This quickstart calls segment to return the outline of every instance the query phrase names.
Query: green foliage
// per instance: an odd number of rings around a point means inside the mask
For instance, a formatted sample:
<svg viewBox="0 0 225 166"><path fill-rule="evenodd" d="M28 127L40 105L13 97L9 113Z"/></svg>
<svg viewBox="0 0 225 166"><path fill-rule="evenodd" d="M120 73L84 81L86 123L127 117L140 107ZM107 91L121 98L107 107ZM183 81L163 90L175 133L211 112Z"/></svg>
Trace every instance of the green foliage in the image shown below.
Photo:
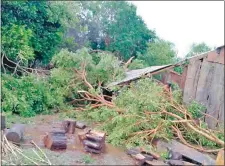
<svg viewBox="0 0 225 166"><path fill-rule="evenodd" d="M207 52L213 49L205 43L203 42L201 43L193 43L190 48L189 53L185 56L187 57L191 57L195 55L197 55L201 53Z"/></svg>
<svg viewBox="0 0 225 166"><path fill-rule="evenodd" d="M37 77L33 75L25 76L20 77L22 78L16 78L12 76L3 73L2 78L2 111L7 112L11 112L16 113L22 116L27 117L33 116L37 114L45 112L45 113L49 113L49 109L53 109L64 108L64 90L59 88L60 87L53 87L53 85L49 85L47 80L42 79Z"/></svg>
<svg viewBox="0 0 225 166"><path fill-rule="evenodd" d="M136 84L132 83L129 89L125 88L121 91L119 95L114 101L114 102L120 109L125 111L122 115L118 114L115 110L108 108L103 108L85 111L83 117L96 121L105 122L101 129L105 130L108 134L107 140L114 145L120 146L122 145L127 147L136 146L147 145L148 143L147 135L142 137L139 135L130 136L132 133L146 130L155 129L161 122L161 115L157 114L146 117L145 112L157 112L168 102L159 94L162 93L162 88L155 83L148 79L144 79L137 82ZM161 129L156 133L155 137L170 138L173 136L168 126L169 125L165 123Z"/></svg>
<svg viewBox="0 0 225 166"><path fill-rule="evenodd" d="M123 1L119 1L115 2L111 1L86 1L82 3L82 7L83 11L81 19L81 22L84 22L88 26L88 31L87 37L90 42L90 46L94 49L99 49L112 51L118 53L116 54L122 58L120 59L128 60L132 56L137 56L138 51L142 54L145 52L148 46L147 44L149 40L155 38L155 32L148 29L142 18L138 16L136 12L136 8L133 4Z"/></svg>
<svg viewBox="0 0 225 166"><path fill-rule="evenodd" d="M175 50L174 49L174 44L168 41L162 40L163 39L158 39L148 44L147 52L144 54L139 56L139 57L137 58L142 60L149 66L165 65L170 64L175 62L176 54Z"/></svg>
<svg viewBox="0 0 225 166"><path fill-rule="evenodd" d="M145 53L146 49L147 49L149 40L155 38L155 34L154 32L149 30L144 22L140 16L137 16L136 12L136 8L133 4L123 1L119 1L121 2L110 2L106 3L107 6L111 12L114 11L114 13L110 13L112 18L112 21L106 21L106 24L104 24L106 28L106 33L110 36L111 40L109 46L105 49L112 51L118 51L119 53L123 58L123 59L127 60L132 56L137 56L138 51L142 54Z"/></svg>
<svg viewBox="0 0 225 166"><path fill-rule="evenodd" d="M162 153L161 152L160 157L164 160L169 159L169 152L167 151Z"/></svg>
<svg viewBox="0 0 225 166"><path fill-rule="evenodd" d="M22 55L24 56L25 60L32 60L35 53L35 58L41 59L45 63L49 62L56 51L58 47L61 42L65 28L67 20L71 20L71 16L66 7L68 6L62 3L58 2L52 2L40 1L42 2L30 1L17 2L15 1L3 1L1 8L2 14L2 18L1 23L2 27L1 29L3 38L2 39L2 49L11 59L15 61L18 54L22 51Z"/></svg>
<svg viewBox="0 0 225 166"><path fill-rule="evenodd" d="M215 147L219 148L220 146L216 143L207 139L201 135L192 131L189 132L185 133L184 132L184 136L193 144L199 144L205 147L210 148L215 148ZM221 132L216 132L215 134L219 139L224 140L224 133L223 131ZM200 124L202 128L209 130L209 129L206 123L201 121L201 124Z"/></svg>
<svg viewBox="0 0 225 166"><path fill-rule="evenodd" d="M174 71L180 74L182 74L184 70L184 67L188 65L189 63L189 62L186 58L185 60L182 64L182 65L174 67ZM178 58L177 61L178 62L182 60L183 59Z"/></svg>
<svg viewBox="0 0 225 166"><path fill-rule="evenodd" d="M89 153L88 155L84 155L82 159L82 161L86 164L91 164L95 162L95 161L91 156Z"/></svg>
<svg viewBox="0 0 225 166"><path fill-rule="evenodd" d="M202 112L206 110L206 107L200 104L196 101L191 101L193 102L189 105L188 106L188 111L192 114L193 118L199 118L203 116L204 115L200 112Z"/></svg>
<svg viewBox="0 0 225 166"><path fill-rule="evenodd" d="M56 67L61 68L64 70L63 68L67 68L66 72L68 72L72 75L75 75L70 73L74 73L73 68L80 70L83 63L85 63L85 69L87 73L86 77L88 82L92 84L93 86L97 86L98 82L102 82L105 84L110 83L117 80L122 78L124 75L124 71L120 64L119 60L112 54L106 53L101 53L94 55L89 54L87 49L85 48L84 48L79 50L75 53L69 51L65 49L63 49L54 57L52 61L56 66ZM53 71L55 70L54 68Z"/></svg>
<svg viewBox="0 0 225 166"><path fill-rule="evenodd" d="M108 136L107 141L112 144L118 146L134 147L135 146L145 146L149 144L153 138L163 138L168 140L174 137L171 127L172 125L176 125L172 121L177 120L173 116L161 114L162 110L172 113L181 117L181 118L185 118L183 114L179 112L172 106L170 101L163 93L163 88L155 82L148 78L139 80L135 83L131 83L129 87L124 86L119 95L113 101L115 104L122 112L121 114L117 113L115 109L110 108L102 107L98 109L89 109L83 112L82 118L94 121L102 122L102 125L98 128L107 132ZM184 138L190 143L194 144L198 144L204 146L213 147L217 147L218 145L192 130L188 129L182 124L178 125L182 130ZM173 91L174 103L182 104L182 92L176 84L173 84ZM199 117L199 112L203 107L196 103L194 103L188 107L188 111L193 115L193 118ZM222 133L217 137L223 139L224 135ZM148 132L153 131L158 128L157 132L150 133ZM166 158L167 154L164 153L162 157ZM201 122L201 125L205 125L205 123ZM202 126L203 128L207 128L207 126Z"/></svg>
<svg viewBox="0 0 225 166"><path fill-rule="evenodd" d="M30 60L34 59L34 51L32 47L32 43L30 41L33 35L32 36L32 32L30 29L26 29L25 26L20 26L13 24L11 25L3 26L2 29L2 52L4 52L10 59L14 59L16 60L18 58L24 62L28 62L28 60Z"/></svg>
<svg viewBox="0 0 225 166"><path fill-rule="evenodd" d="M144 61L139 59L134 59L130 65L129 64L128 69L132 70L137 69L141 69L146 67L146 65Z"/></svg>
<svg viewBox="0 0 225 166"><path fill-rule="evenodd" d="M180 104L184 103L183 102L183 97L182 90L176 85L174 88L172 85L172 89L174 89L173 92L173 97L176 102Z"/></svg>
<svg viewBox="0 0 225 166"><path fill-rule="evenodd" d="M83 82L80 78L80 75L75 72L75 70L82 70L82 66L85 62L86 65L85 68L87 75L87 79L92 85L94 87L98 85L98 81L107 84L107 83L115 81L118 79L123 77L124 71L116 57L111 54L98 54L94 55L92 60L92 55L89 54L86 48L79 50L75 53L69 51L63 48L52 60L57 68L52 69L48 78L42 78L31 74L26 76L18 77L14 77L10 75L6 74L2 74L2 107L4 112L13 112L25 117L32 116L42 113L49 113L53 110L56 110L68 108L66 102L75 98L79 98L77 91L80 90L88 90L87 86ZM99 93L101 89L92 90L92 93ZM107 115L102 114L101 117L102 118Z"/></svg>

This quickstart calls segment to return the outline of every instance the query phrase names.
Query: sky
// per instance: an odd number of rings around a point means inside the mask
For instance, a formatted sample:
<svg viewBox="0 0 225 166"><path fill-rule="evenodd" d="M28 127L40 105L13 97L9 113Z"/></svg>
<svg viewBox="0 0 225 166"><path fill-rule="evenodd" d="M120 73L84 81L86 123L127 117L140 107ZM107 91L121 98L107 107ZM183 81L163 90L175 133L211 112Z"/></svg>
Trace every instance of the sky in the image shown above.
<svg viewBox="0 0 225 166"><path fill-rule="evenodd" d="M155 30L157 35L161 38L169 41L174 43L179 57L183 57L187 54L190 47L193 42L197 43L204 42L211 47L215 47L224 45L224 1L129 1L137 6L137 14L141 16L147 25L149 29Z"/></svg>

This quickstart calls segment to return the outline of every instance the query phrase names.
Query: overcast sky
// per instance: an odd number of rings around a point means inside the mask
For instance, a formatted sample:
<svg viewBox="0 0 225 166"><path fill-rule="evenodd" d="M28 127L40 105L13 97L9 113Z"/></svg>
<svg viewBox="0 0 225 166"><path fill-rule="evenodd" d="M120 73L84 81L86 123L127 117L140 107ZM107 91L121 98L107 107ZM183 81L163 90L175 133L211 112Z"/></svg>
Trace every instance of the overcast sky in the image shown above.
<svg viewBox="0 0 225 166"><path fill-rule="evenodd" d="M184 57L188 50L188 49L193 42L204 42L212 47L224 45L224 1L161 1L133 1L131 2L137 6L137 14L141 16L149 28L150 29L155 29L158 36L166 40L168 40L174 43L178 52L178 56Z"/></svg>

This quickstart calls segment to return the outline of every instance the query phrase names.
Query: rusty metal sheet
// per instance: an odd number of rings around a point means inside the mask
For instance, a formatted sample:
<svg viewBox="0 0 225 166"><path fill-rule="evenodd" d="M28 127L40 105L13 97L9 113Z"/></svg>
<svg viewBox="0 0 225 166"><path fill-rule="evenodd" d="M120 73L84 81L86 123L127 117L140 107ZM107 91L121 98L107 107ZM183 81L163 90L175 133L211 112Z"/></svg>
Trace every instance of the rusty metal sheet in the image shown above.
<svg viewBox="0 0 225 166"><path fill-rule="evenodd" d="M188 69L186 78L184 91L183 98L184 103L189 103L195 99L196 92L199 78L200 70L201 70L202 60L196 59L198 60L190 61L190 62L188 66Z"/></svg>
<svg viewBox="0 0 225 166"><path fill-rule="evenodd" d="M127 71L126 73L126 77L122 80L115 82L111 83L106 87L111 87L113 86L122 84L128 82L135 80L142 77L143 76L150 73L153 74L153 73L156 74L159 72L160 73L162 71L169 69L169 67L174 67L171 65L165 65L161 66L153 66L141 69Z"/></svg>
<svg viewBox="0 0 225 166"><path fill-rule="evenodd" d="M211 64L215 64L213 73L212 78L211 85L209 89L209 98L208 102L207 114L208 114L216 118L219 118L222 111L224 103L224 65L217 63L213 63ZM213 121L211 118L207 117L206 116L205 120L210 128L215 128L217 124L217 122Z"/></svg>
<svg viewBox="0 0 225 166"><path fill-rule="evenodd" d="M207 59L205 58L202 63L201 70L201 74L200 72L198 84L196 92L196 100L207 107L209 103L208 104L209 96L209 90L211 85L213 73L215 64L213 64L207 61Z"/></svg>
<svg viewBox="0 0 225 166"><path fill-rule="evenodd" d="M219 54L215 51L210 52L208 53L208 57L207 58L209 62L213 62L217 63L224 64L224 48L221 48L221 50Z"/></svg>
<svg viewBox="0 0 225 166"><path fill-rule="evenodd" d="M177 83L179 86L180 88L181 77L182 76L177 73L172 71L170 71L171 81L172 82Z"/></svg>
<svg viewBox="0 0 225 166"><path fill-rule="evenodd" d="M188 66L185 66L183 72L181 76L180 87L182 90L183 91L184 91L185 83L187 74Z"/></svg>

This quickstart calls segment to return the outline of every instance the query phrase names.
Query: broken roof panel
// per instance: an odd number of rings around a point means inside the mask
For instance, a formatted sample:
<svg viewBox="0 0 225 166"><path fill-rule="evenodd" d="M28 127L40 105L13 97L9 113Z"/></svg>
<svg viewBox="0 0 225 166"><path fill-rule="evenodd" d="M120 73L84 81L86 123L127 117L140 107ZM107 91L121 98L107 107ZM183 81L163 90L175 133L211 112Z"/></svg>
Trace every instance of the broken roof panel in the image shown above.
<svg viewBox="0 0 225 166"><path fill-rule="evenodd" d="M112 83L107 86L109 87L121 84L122 83L123 83L137 79L144 75L166 68L171 66L173 65L165 65L161 66L153 66L142 69L132 70L126 72L126 76L123 80L115 82Z"/></svg>

